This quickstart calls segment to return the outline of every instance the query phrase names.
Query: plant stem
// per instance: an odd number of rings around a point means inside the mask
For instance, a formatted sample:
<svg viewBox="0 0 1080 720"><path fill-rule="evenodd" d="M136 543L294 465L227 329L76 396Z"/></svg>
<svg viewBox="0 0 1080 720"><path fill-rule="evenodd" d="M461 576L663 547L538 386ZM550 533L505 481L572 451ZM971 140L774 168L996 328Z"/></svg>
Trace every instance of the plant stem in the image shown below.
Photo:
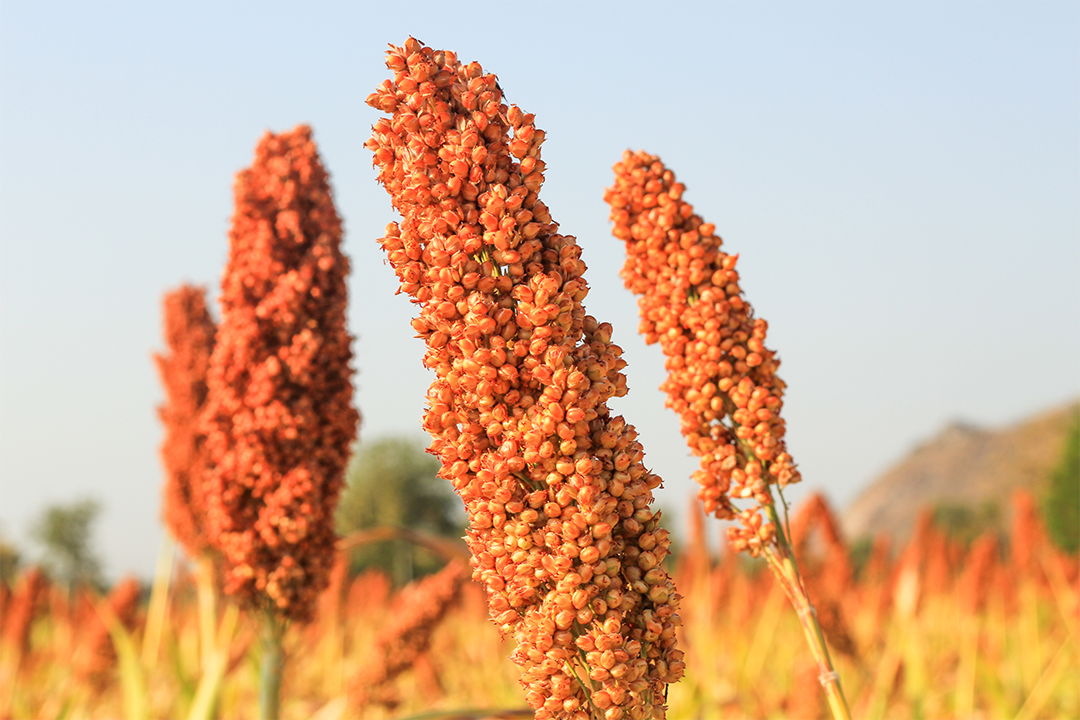
<svg viewBox="0 0 1080 720"><path fill-rule="evenodd" d="M267 609L262 614L262 626L260 630L261 657L259 699L259 720L278 720L280 716L280 695L284 658L282 643L284 629L283 624L272 609Z"/></svg>
<svg viewBox="0 0 1080 720"><path fill-rule="evenodd" d="M205 674L210 664L211 658L215 650L216 610L217 599L214 584L214 565L210 557L204 555L197 560L197 568L196 585L198 604L198 613L200 636L200 670Z"/></svg>
<svg viewBox="0 0 1080 720"><path fill-rule="evenodd" d="M168 609L170 584L175 546L167 537L160 551L149 603L142 647L142 662L145 667L153 667L156 663Z"/></svg>
<svg viewBox="0 0 1080 720"><path fill-rule="evenodd" d="M850 720L851 716L848 704L833 664L814 608L810 600L794 557L790 541L780 521L774 504L769 504L765 508L776 530L776 544L766 543L764 553L771 569L783 588L797 613L809 646L819 669L819 677L835 720Z"/></svg>

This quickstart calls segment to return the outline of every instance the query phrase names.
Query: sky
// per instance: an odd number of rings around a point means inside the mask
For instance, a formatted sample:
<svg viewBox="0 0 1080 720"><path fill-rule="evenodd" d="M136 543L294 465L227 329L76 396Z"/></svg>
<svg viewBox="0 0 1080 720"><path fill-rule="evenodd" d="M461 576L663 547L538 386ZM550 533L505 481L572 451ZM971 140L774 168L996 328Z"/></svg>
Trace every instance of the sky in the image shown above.
<svg viewBox="0 0 1080 720"><path fill-rule="evenodd" d="M429 375L409 321L415 314L375 241L396 216L363 145L380 114L363 101L385 77L384 51L411 36L496 72L507 97L545 129L546 181L541 193L563 233L578 237L588 269L587 311L612 325L627 362L628 394L611 405L639 429L648 465L666 480L658 498L676 531L689 505L695 466L658 388L664 376L662 351L638 338L636 301L618 278L624 248L612 238L603 193L625 148L658 154L688 188L685 197L737 254L745 297L769 324L768 346L780 352L790 450L804 475L799 494L820 489L840 510L885 469L954 420L998 427L1080 397L1080 4L1073 2L544 3L518 4L265 2L20 2L0 1L0 536L36 558L28 531L46 506L91 497L104 507L92 539L110 577L151 573L162 543L159 405L164 397L150 356L163 348L160 296L185 281L205 285L214 298L226 258L233 176L251 163L259 136L309 123L331 179L353 269L349 285L361 442L396 433L424 438L420 422Z"/></svg>

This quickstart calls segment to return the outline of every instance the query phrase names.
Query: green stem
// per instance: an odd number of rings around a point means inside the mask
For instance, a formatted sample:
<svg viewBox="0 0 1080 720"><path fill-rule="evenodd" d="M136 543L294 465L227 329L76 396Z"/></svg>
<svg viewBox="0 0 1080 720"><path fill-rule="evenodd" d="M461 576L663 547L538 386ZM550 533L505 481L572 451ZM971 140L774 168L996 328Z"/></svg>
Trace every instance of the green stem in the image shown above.
<svg viewBox="0 0 1080 720"><path fill-rule="evenodd" d="M278 720L280 716L280 707L281 683L284 664L284 654L282 644L284 629L283 624L272 609L267 609L262 615L262 626L260 630L260 637L262 654L261 659L259 697L259 720Z"/></svg>
<svg viewBox="0 0 1080 720"><path fill-rule="evenodd" d="M788 535L783 531L774 503L765 508L776 530L776 545L766 544L765 554L770 566L796 611L809 646L819 669L819 680L824 689L834 720L851 720L850 710L837 673L834 668L816 612L810 600L798 569Z"/></svg>

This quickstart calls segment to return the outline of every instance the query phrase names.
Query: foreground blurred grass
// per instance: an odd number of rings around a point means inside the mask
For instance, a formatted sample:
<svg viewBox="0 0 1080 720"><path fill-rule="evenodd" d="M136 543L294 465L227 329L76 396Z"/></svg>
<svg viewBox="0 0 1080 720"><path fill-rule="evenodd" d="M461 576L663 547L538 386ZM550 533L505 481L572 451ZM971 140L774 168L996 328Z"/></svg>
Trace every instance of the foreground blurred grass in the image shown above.
<svg viewBox="0 0 1080 720"><path fill-rule="evenodd" d="M1077 560L1061 555L1040 539L1037 547L1025 546L1024 559L984 551L981 559L925 532L893 562L885 556L843 587L818 586L819 609L838 608L825 626L854 716L869 718L1080 718L1080 701ZM115 616L106 599L81 595L70 604L59 589L42 585L34 598L21 597L22 587L4 593L0 668L0 716L7 718L250 718L256 705L259 648L249 623L219 598L200 612L196 574L182 572L169 583L159 581L131 619ZM383 576L370 574L350 579L324 596L318 622L289 630L282 711L285 718L396 718L439 711L525 708L514 665L507 659L512 649L488 622L481 589L468 583L457 605L434 630L428 651L396 681L398 706L349 707L348 680L375 657L374 640L393 615L398 597ZM684 596L682 646L687 651L687 678L670 689L671 718L824 718L828 712L798 622L770 574L729 556L715 563L698 540L677 558L676 581ZM807 557L807 574L828 577L829 566ZM18 617L30 617L26 646L21 646ZM485 717L471 711L444 717Z"/></svg>

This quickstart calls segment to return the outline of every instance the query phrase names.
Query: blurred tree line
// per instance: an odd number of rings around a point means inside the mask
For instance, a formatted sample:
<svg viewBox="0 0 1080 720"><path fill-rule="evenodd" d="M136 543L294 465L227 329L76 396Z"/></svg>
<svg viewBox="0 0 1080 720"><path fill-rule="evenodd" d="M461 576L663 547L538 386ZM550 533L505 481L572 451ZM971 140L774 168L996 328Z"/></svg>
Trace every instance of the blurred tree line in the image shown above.
<svg viewBox="0 0 1080 720"><path fill-rule="evenodd" d="M102 508L96 500L84 499L67 504L55 504L47 506L30 528L30 538L43 550L39 564L50 578L70 592L78 585L88 585L100 590L104 588L101 561L93 547L92 538L93 526ZM0 580L10 587L14 584L23 562L23 556L14 544L5 540L0 542Z"/></svg>
<svg viewBox="0 0 1080 720"><path fill-rule="evenodd" d="M0 582L9 587L14 586L21 564L21 554L15 546L6 539L0 539Z"/></svg>
<svg viewBox="0 0 1080 720"><path fill-rule="evenodd" d="M85 499L66 505L54 505L46 508L31 530L31 537L45 549L42 565L50 576L69 590L81 583L99 588L103 588L101 563L91 544L92 527L101 510L100 503L91 499Z"/></svg>
<svg viewBox="0 0 1080 720"><path fill-rule="evenodd" d="M438 477L440 462L426 452L424 442L410 437L390 436L360 445L350 463L336 516L337 532L344 537L367 531L410 531L397 534L432 541L422 544L400 537L360 543L350 551L350 573L355 574L374 567L386 573L398 586L440 569L446 562L445 554L431 548L458 542L462 551L466 520L464 508L448 482ZM103 589L102 564L92 544L92 528L102 509L92 498L47 506L30 528L30 539L41 548L40 563L51 579L70 590L81 583ZM6 539L0 539L0 581L12 587L26 559L17 546Z"/></svg>
<svg viewBox="0 0 1080 720"><path fill-rule="evenodd" d="M451 484L437 475L441 465L438 459L427 453L421 441L403 436L391 436L360 444L347 470L346 483L337 511L337 532L344 537L379 529L403 529L433 540L456 540L464 549L463 537L466 525L466 516L460 499L454 494ZM446 558L428 547L399 537L359 544L351 550L350 571L356 573L372 568L382 569L398 586L442 568Z"/></svg>
<svg viewBox="0 0 1080 720"><path fill-rule="evenodd" d="M1072 423L1059 464L1051 476L1048 490L1043 499L1043 517L1051 540L1061 548L1075 555L1080 548L1080 413L1078 413Z"/></svg>
<svg viewBox="0 0 1080 720"><path fill-rule="evenodd" d="M1004 527L1005 520L998 501L988 500L977 506L961 504L940 503L933 508L933 523L946 531L950 538L968 548L979 536L987 533L996 533L1004 537L1005 532Z"/></svg>

